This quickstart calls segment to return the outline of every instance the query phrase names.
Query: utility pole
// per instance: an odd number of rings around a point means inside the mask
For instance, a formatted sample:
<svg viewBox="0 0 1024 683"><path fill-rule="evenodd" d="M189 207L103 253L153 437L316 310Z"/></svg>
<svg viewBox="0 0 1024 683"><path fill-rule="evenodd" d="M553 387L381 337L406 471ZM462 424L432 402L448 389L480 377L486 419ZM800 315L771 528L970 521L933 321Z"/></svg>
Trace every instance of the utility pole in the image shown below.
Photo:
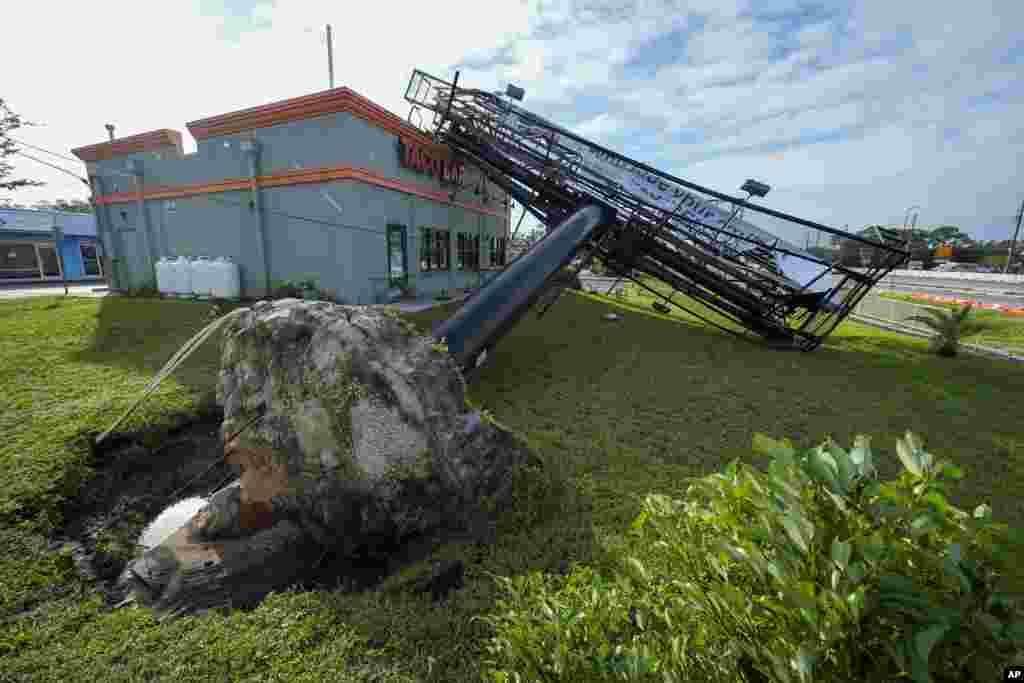
<svg viewBox="0 0 1024 683"><path fill-rule="evenodd" d="M1017 241L1021 226L1022 220L1024 217L1024 200L1022 200L1020 208L1018 212L1015 231L1009 248L1008 259L1005 267L1004 268L1004 274L1008 273L1010 267L1012 263L1015 251Z"/></svg>
<svg viewBox="0 0 1024 683"><path fill-rule="evenodd" d="M918 213L921 207L917 205L915 205L908 208L906 212L903 225L905 237L905 247L908 252L910 251L913 238L913 231L916 224ZM908 229L908 223L910 223L911 212L913 212L913 223ZM909 260L905 267L909 269L910 265Z"/></svg>
<svg viewBox="0 0 1024 683"><path fill-rule="evenodd" d="M332 32L330 24L326 24L327 53L328 57L329 83L331 89L335 88L334 81L333 56L333 47Z"/></svg>

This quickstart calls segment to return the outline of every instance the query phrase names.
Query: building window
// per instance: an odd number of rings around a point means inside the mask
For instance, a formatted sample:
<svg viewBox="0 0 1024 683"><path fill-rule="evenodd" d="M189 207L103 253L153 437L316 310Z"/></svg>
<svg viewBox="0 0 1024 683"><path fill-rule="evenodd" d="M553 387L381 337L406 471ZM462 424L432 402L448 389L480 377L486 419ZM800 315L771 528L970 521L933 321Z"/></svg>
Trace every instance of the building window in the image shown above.
<svg viewBox="0 0 1024 683"><path fill-rule="evenodd" d="M46 243L8 243L0 244L0 280L60 278L63 272L57 250L51 241Z"/></svg>
<svg viewBox="0 0 1024 683"><path fill-rule="evenodd" d="M80 249L84 268L86 276L93 276L102 277L102 267L98 256L96 244L92 243L80 243Z"/></svg>
<svg viewBox="0 0 1024 683"><path fill-rule="evenodd" d="M2 244L0 248L0 279L14 279L39 278L41 274L38 255L34 244Z"/></svg>
<svg viewBox="0 0 1024 683"><path fill-rule="evenodd" d="M450 233L446 230L436 230L434 236L436 261L440 270L450 270Z"/></svg>
<svg viewBox="0 0 1024 683"><path fill-rule="evenodd" d="M457 269L462 270L478 270L480 261L479 257L480 251L480 240L479 236L474 236L467 233L458 233L457 238Z"/></svg>
<svg viewBox="0 0 1024 683"><path fill-rule="evenodd" d="M506 238L490 237L491 266L496 267L504 267L507 263L507 242Z"/></svg>
<svg viewBox="0 0 1024 683"><path fill-rule="evenodd" d="M387 239L388 277L390 286L399 286L407 283L406 229L403 225L387 225Z"/></svg>
<svg viewBox="0 0 1024 683"><path fill-rule="evenodd" d="M39 258L42 268L42 277L47 278L56 278L61 277L63 273L61 263L56 248L51 244L37 244L36 248L39 254Z"/></svg>
<svg viewBox="0 0 1024 683"><path fill-rule="evenodd" d="M421 228L420 253L420 271L425 272L449 269L450 237L449 231L435 228Z"/></svg>

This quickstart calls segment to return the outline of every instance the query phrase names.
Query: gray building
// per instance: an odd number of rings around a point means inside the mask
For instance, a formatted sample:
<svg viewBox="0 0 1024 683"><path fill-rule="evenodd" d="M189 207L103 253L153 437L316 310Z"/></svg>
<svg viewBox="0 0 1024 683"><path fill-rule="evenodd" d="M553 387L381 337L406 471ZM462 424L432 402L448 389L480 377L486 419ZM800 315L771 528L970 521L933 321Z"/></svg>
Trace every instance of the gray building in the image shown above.
<svg viewBox="0 0 1024 683"><path fill-rule="evenodd" d="M0 207L0 283L26 283L67 280L74 281L98 280L104 275L98 251L96 221L94 215L70 212Z"/></svg>
<svg viewBox="0 0 1024 683"><path fill-rule="evenodd" d="M98 234L109 261L112 286L118 290L155 285L155 262L162 256L230 256L239 264L243 297L259 297L286 281L315 276L321 286L349 303L381 303L404 282L421 298L474 286L491 276L504 265L509 221L508 196L473 167L461 163L404 120L346 88L336 89L194 121L186 125L198 144L196 152L184 155L178 131L164 129L77 148L72 152L86 163L97 211Z"/></svg>

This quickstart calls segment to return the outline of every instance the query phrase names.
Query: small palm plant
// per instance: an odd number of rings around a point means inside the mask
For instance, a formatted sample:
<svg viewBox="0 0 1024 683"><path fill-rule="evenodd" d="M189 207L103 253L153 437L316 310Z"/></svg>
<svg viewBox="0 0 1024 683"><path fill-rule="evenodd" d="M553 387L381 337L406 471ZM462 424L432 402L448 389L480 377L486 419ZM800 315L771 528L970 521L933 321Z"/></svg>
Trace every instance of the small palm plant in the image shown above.
<svg viewBox="0 0 1024 683"><path fill-rule="evenodd" d="M948 311L936 308L927 309L927 315L908 316L907 321L913 321L922 323L936 333L930 343L930 349L939 355L951 357L956 355L962 337L976 334L985 329L986 325L975 320L967 320L973 304L966 304L959 310Z"/></svg>

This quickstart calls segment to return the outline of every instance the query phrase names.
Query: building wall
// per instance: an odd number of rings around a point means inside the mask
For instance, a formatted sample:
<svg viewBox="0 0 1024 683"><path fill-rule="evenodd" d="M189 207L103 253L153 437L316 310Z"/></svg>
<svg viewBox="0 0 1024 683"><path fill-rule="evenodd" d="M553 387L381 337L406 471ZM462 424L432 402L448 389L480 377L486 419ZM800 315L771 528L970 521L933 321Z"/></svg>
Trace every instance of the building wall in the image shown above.
<svg viewBox="0 0 1024 683"><path fill-rule="evenodd" d="M243 297L261 297L267 292L266 264L271 288L285 280L309 276L351 303L379 302L388 288L386 234L389 223L406 226L408 271L419 295L469 286L490 275L453 270L419 275L420 227L449 228L453 267L459 230L481 235L483 245L490 236L503 236L507 219L352 179L269 187L264 181L255 195L250 188L211 193L208 187L191 196L145 199L127 195L100 207L101 238L107 251L118 259L115 287L128 288L154 283L153 258L175 256L230 256L239 264ZM400 166L398 137L346 112L341 112L198 141L195 154L178 156L164 150L93 162L88 164L102 195L135 192L135 180L123 174L141 170L146 192L251 178L250 156L243 150L243 142L254 140L259 148L254 167L260 178L301 170L349 166L435 192L451 192L437 179ZM482 177L473 169L467 169L464 188L457 193L456 202L480 204L472 189ZM504 211L503 192L489 182L490 211ZM486 251L480 262L486 265Z"/></svg>
<svg viewBox="0 0 1024 683"><path fill-rule="evenodd" d="M98 279L99 276L91 276L86 274L81 249L82 244L97 244L96 238L76 236L65 236L60 242L60 252L64 277L70 281ZM21 231L6 231L0 230L0 249L5 245L16 244L40 244L53 245L54 240L52 234L42 232L38 233ZM40 281L44 279L37 276L13 279L0 278L0 282L9 281Z"/></svg>

